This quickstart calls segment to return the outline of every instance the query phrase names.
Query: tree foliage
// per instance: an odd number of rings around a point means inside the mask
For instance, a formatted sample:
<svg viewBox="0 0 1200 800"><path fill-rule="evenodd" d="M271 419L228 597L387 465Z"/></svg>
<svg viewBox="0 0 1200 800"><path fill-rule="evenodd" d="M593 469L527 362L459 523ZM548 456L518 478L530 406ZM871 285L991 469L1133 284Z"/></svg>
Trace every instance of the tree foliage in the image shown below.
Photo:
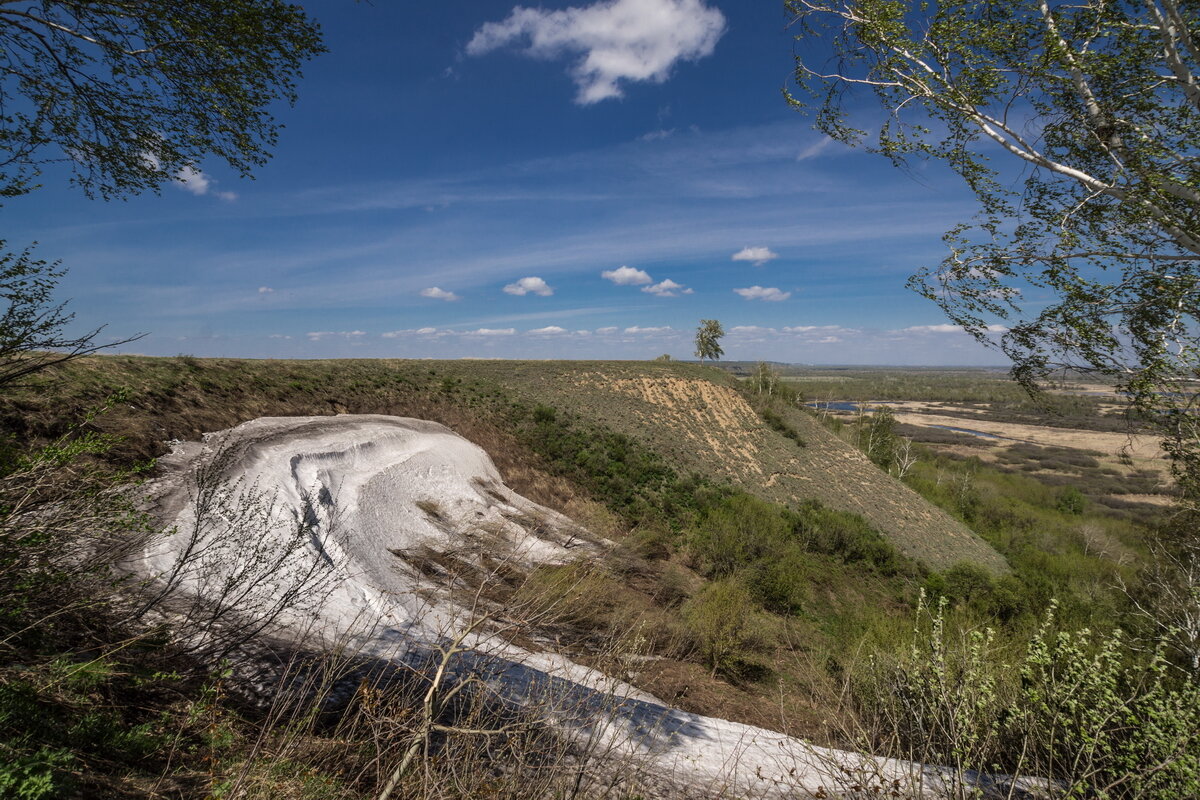
<svg viewBox="0 0 1200 800"><path fill-rule="evenodd" d="M56 364L112 346L133 341L129 339L100 344L95 343L99 328L75 337L65 331L75 316L65 311L65 303L54 304L53 293L62 272L57 265L35 258L29 248L17 254L4 250L5 242L0 239L0 297L8 306L0 317L0 388L18 384L24 378Z"/></svg>
<svg viewBox="0 0 1200 800"><path fill-rule="evenodd" d="M725 332L720 322L714 319L702 319L696 333L695 340L695 354L702 362L706 359L717 360L725 353L719 343Z"/></svg>
<svg viewBox="0 0 1200 800"><path fill-rule="evenodd" d="M166 0L79 2L68 0L0 2L0 197L29 192L44 163L67 163L75 181L86 193L106 198L155 188L186 173L208 155L218 156L243 177L265 162L279 130L268 108L277 101L295 102L294 88L302 63L323 50L318 29L299 6L277 0L232 0L178 3Z"/></svg>
<svg viewBox="0 0 1200 800"><path fill-rule="evenodd" d="M954 0L916 6L900 0L786 0L798 31L797 78L817 101L816 126L835 140L883 154L901 167L913 159L942 160L961 176L980 201L979 215L946 233L949 254L940 265L918 271L911 283L980 341L999 348L1013 360L1015 376L1031 389L1058 367L1073 367L1114 379L1136 404L1160 424L1181 478L1200 476L1195 406L1200 347L1200 6L1175 0L1086 0L1071 4L1034 0L977 3ZM849 99L856 88L872 93L887 114L868 136Z"/></svg>

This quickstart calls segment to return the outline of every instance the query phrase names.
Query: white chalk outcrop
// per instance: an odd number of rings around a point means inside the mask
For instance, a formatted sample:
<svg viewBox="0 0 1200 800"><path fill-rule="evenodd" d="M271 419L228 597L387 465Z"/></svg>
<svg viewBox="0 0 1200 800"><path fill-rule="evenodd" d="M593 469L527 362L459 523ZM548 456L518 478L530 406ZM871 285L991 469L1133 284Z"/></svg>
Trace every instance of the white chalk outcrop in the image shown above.
<svg viewBox="0 0 1200 800"><path fill-rule="evenodd" d="M439 424L408 418L345 415L334 417L262 418L178 447L162 461L166 473L156 491L166 533L148 548L138 569L178 596L200 597L211 608L226 602L237 614L272 614L271 634L327 643L348 642L362 655L411 663L455 637L490 610L437 565L451 558L482 570L499 562L529 568L601 555L609 545L566 518L508 490L486 452ZM483 624L462 641L471 650L457 669L475 669L508 702L536 706L563 732L600 745L597 750L629 760L647 779L701 796L779 796L858 785L937 786L936 776L913 765L817 748L780 733L684 712L545 648L518 647Z"/></svg>

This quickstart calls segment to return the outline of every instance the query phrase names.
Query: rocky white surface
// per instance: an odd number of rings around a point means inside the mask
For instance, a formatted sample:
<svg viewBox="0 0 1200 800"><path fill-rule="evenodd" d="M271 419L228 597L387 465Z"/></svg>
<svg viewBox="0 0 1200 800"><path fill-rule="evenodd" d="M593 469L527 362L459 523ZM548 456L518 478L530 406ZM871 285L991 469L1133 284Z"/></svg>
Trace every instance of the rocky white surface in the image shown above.
<svg viewBox="0 0 1200 800"><path fill-rule="evenodd" d="M408 418L345 415L334 417L261 418L206 437L203 443L181 443L162 461L167 473L156 489L166 534L149 546L138 569L181 594L234 602L243 613L279 613L274 632L329 643L348 643L362 654L409 663L427 656L479 618L481 608L422 558L432 553L486 569L498 562L528 567L599 556L608 545L571 521L508 490L485 451L439 424ZM684 712L551 651L535 652L511 644L484 625L463 640L470 649L456 669L477 671L507 701L542 709L554 725L605 753L629 759L649 778L706 796L781 796L873 784L938 787L937 775L910 764L825 750L776 732ZM295 602L280 603L297 584L305 589Z"/></svg>

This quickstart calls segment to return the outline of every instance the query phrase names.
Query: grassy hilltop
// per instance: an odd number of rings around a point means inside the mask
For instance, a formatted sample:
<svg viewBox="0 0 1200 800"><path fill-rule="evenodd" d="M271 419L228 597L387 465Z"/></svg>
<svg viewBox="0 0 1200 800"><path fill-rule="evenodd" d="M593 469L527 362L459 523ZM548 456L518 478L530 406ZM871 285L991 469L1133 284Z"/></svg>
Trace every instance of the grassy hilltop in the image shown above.
<svg viewBox="0 0 1200 800"><path fill-rule="evenodd" d="M552 409L563 418L628 436L661 458L668 468L738 487L764 499L787 505L814 499L831 508L859 514L904 554L936 570L967 561L999 574L1008 568L998 553L965 526L871 464L868 459L801 411L784 410L788 437L765 422L736 389L736 381L722 371L690 364L633 362L339 360L301 361L119 357L90 358L72 364L61 379L66 402L82 408L98 404L115 391L129 390L122 404L98 424L124 437L123 453L141 459L162 455L171 439L190 439L261 416L351 413L379 413L430 418L448 424L470 438L474 430L502 468L514 469L517 455L488 445L506 426L513 403ZM62 397L48 408L35 393L11 408L34 430L50 431L62 408Z"/></svg>

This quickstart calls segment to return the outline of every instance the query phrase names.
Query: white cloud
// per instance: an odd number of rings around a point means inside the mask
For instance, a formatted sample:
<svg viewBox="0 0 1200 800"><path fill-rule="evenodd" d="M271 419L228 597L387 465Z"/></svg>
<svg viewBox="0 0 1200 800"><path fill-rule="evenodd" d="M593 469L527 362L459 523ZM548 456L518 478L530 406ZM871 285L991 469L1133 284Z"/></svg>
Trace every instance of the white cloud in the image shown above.
<svg viewBox="0 0 1200 800"><path fill-rule="evenodd" d="M622 266L615 270L606 270L601 273L601 277L610 281L617 285L625 286L634 285L642 285L652 283L652 279L648 273L642 270L626 266Z"/></svg>
<svg viewBox="0 0 1200 800"><path fill-rule="evenodd" d="M903 329L899 332L910 333L954 333L964 331L961 326L950 324L933 324L935 325L911 326Z"/></svg>
<svg viewBox="0 0 1200 800"><path fill-rule="evenodd" d="M261 295L270 294L275 292L275 289L267 286L259 286L257 292Z"/></svg>
<svg viewBox="0 0 1200 800"><path fill-rule="evenodd" d="M529 330L528 333L532 335L557 335L567 333L566 329L558 326L549 326L541 328Z"/></svg>
<svg viewBox="0 0 1200 800"><path fill-rule="evenodd" d="M895 332L899 333L949 333L966 332L961 326L952 324L944 323L940 324L917 326L911 326ZM1010 329L1005 326L997 324L993 324L985 327L986 333L999 334L1007 333Z"/></svg>
<svg viewBox="0 0 1200 800"><path fill-rule="evenodd" d="M445 336L450 334L450 331L440 330L434 327L423 327L418 329L405 329L385 332L379 335L383 338L391 339L414 335L421 336Z"/></svg>
<svg viewBox="0 0 1200 800"><path fill-rule="evenodd" d="M350 339L365 336L366 332L358 330L353 331L317 331L305 333L311 341L319 341L323 339L334 337L338 337Z"/></svg>
<svg viewBox="0 0 1200 800"><path fill-rule="evenodd" d="M269 339L290 340L293 338L289 335L277 334L272 334L268 336Z"/></svg>
<svg viewBox="0 0 1200 800"><path fill-rule="evenodd" d="M185 166L177 173L176 178L182 185L183 189L195 195L200 196L207 194L211 185L209 178L201 172L190 166Z"/></svg>
<svg viewBox="0 0 1200 800"><path fill-rule="evenodd" d="M553 11L517 6L504 21L487 23L478 29L466 48L467 55L479 56L510 45L523 50L532 57L550 60L566 56L579 56L569 71L578 88L575 102L584 105L622 96L621 81L666 81L674 65L681 60L696 61L711 54L725 29L725 18L719 10L707 6L703 0L601 0L588 6Z"/></svg>
<svg viewBox="0 0 1200 800"><path fill-rule="evenodd" d="M473 331L465 332L464 335L481 336L505 336L514 335L517 331L513 328L497 329L481 328Z"/></svg>
<svg viewBox="0 0 1200 800"><path fill-rule="evenodd" d="M756 286L734 289L733 291L748 300L761 300L769 302L777 302L786 300L791 297L791 292L784 292L777 288L769 287Z"/></svg>
<svg viewBox="0 0 1200 800"><path fill-rule="evenodd" d="M796 157L796 161L804 161L817 156L829 147L834 141L831 137L825 136L804 148Z"/></svg>
<svg viewBox="0 0 1200 800"><path fill-rule="evenodd" d="M659 129L649 132L638 137L640 141L651 142L669 138L675 134L676 129L672 128L670 129Z"/></svg>
<svg viewBox="0 0 1200 800"><path fill-rule="evenodd" d="M826 325L822 326L808 325L806 326L789 326L782 329L783 333L794 334L811 334L818 335L822 334L830 336L835 334L844 335L856 335L861 333L862 331L852 328L847 328L837 325Z"/></svg>
<svg viewBox="0 0 1200 800"><path fill-rule="evenodd" d="M670 326L650 327L631 326L624 329L624 333L629 334L647 334L668 332L673 330Z"/></svg>
<svg viewBox="0 0 1200 800"><path fill-rule="evenodd" d="M599 335L607 335L615 333L619 330L616 326L608 326L596 329L595 333Z"/></svg>
<svg viewBox="0 0 1200 800"><path fill-rule="evenodd" d="M759 334L771 334L776 333L775 329L767 327L757 326L735 326L730 329L730 334L748 334L752 335Z"/></svg>
<svg viewBox="0 0 1200 800"><path fill-rule="evenodd" d="M664 297L674 297L681 293L686 294L691 294L692 290L684 288L684 285L677 283L670 279L666 279L658 283L643 287L641 291Z"/></svg>
<svg viewBox="0 0 1200 800"><path fill-rule="evenodd" d="M420 295L427 298L436 299L452 302L461 299L458 295L451 291L444 290L436 286L420 290Z"/></svg>
<svg viewBox="0 0 1200 800"><path fill-rule="evenodd" d="M756 266L760 266L771 260L778 258L778 254L774 252L767 247L746 247L733 255L731 260L736 261L746 261L751 262Z"/></svg>
<svg viewBox="0 0 1200 800"><path fill-rule="evenodd" d="M542 278L534 276L522 278L514 283L504 286L503 291L511 295L522 296L529 294L535 294L541 296L549 296L553 295L554 291Z"/></svg>
<svg viewBox="0 0 1200 800"><path fill-rule="evenodd" d="M209 194L214 187L215 180L200 170L187 164L177 172L175 177L183 189L197 196L203 196ZM213 195L225 201L232 201L237 199L237 193L225 191L220 192L212 191Z"/></svg>

